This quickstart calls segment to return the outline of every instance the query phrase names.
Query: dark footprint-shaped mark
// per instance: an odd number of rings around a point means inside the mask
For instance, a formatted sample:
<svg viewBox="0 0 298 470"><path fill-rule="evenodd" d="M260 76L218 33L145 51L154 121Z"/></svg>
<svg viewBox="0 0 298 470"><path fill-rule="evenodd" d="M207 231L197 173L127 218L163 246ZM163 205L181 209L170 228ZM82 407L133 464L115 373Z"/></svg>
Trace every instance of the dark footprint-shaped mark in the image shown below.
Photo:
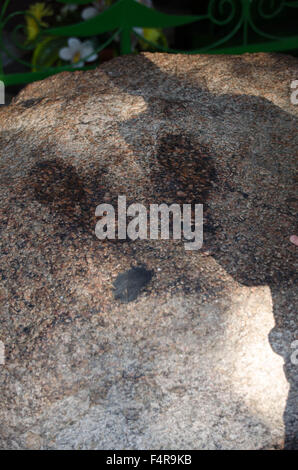
<svg viewBox="0 0 298 470"><path fill-rule="evenodd" d="M187 134L178 134L174 135L167 135L162 137L157 148L155 165L152 169L155 189L158 194L160 200L162 197L162 202L171 203L175 202L179 204L198 204L206 202L208 194L212 187L212 182L216 181L216 172L213 163L213 159L210 151L207 147L195 142L192 136Z"/></svg>
<svg viewBox="0 0 298 470"><path fill-rule="evenodd" d="M148 270L143 267L133 267L133 268L125 272L118 275L114 283L114 298L119 300L122 302L127 303L136 299L140 294L142 290L151 280L153 275L153 271Z"/></svg>
<svg viewBox="0 0 298 470"><path fill-rule="evenodd" d="M55 205L57 209L68 209L79 201L84 197L84 190L82 182L73 166L66 164L59 159L40 161L33 167L30 173L31 181L31 186L34 190L35 197L40 203L48 205Z"/></svg>
<svg viewBox="0 0 298 470"><path fill-rule="evenodd" d="M203 204L204 214L204 239L214 238L218 228L212 219L208 205L208 200L213 189L213 185L217 180L217 174L214 165L214 158L210 149L196 140L191 134L182 133L180 134L168 134L163 136L159 141L156 153L156 159L151 169L152 175L152 188L154 188L155 198L155 203L178 204L192 204L192 216L194 217L194 204ZM170 231L172 234L172 219L170 219Z"/></svg>
<svg viewBox="0 0 298 470"><path fill-rule="evenodd" d="M79 227L87 231L93 231L96 223L95 212L96 207L101 201L103 190L102 177L103 169L93 171L83 177L79 176L75 167L66 163L61 159L56 158L39 162L32 168L26 182L27 186L31 192L35 200L49 208L49 212L53 215L54 222L58 224L60 228L64 225L72 230Z"/></svg>

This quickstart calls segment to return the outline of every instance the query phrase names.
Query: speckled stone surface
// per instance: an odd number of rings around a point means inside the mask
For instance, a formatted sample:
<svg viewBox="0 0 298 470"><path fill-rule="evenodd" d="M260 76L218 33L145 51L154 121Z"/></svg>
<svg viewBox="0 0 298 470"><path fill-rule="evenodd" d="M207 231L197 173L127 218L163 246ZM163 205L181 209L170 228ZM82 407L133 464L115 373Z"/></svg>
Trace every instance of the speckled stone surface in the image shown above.
<svg viewBox="0 0 298 470"><path fill-rule="evenodd" d="M91 72L64 73L26 87L9 107L0 108L0 220L1 236L0 339L5 345L5 364L0 366L0 449L276 449L297 447L297 366L291 362L291 344L297 337L295 270L297 249L289 243L289 235L296 233L295 168L298 147L297 126L298 105L290 104L290 82L298 77L298 60L275 54L229 56L147 54L115 59ZM204 245L200 251L185 251L182 241L99 241L95 235L95 207L102 202L116 204L118 195L126 195L128 202L204 203ZM135 300L123 304L114 297L113 287L118 275L138 266L146 266L154 275Z"/></svg>

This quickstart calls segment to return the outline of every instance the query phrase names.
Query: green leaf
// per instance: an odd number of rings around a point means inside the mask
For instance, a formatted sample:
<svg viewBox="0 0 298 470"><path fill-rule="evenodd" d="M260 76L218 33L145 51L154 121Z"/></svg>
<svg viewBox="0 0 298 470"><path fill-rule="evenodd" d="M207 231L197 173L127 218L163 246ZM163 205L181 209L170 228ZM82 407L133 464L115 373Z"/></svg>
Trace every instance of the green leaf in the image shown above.
<svg viewBox="0 0 298 470"><path fill-rule="evenodd" d="M74 37L80 36L84 37L93 35L97 35L102 33L117 29L121 27L125 29L132 29L133 27L154 28L160 28L176 26L194 22L198 20L208 18L205 16L182 16L165 14L147 7L133 0L119 0L118 2L95 17L90 19L73 25L62 27L48 29L47 33L52 35Z"/></svg>
<svg viewBox="0 0 298 470"><path fill-rule="evenodd" d="M50 67L58 60L59 56L59 51L65 44L65 38L60 38L49 36L43 39L37 46L34 51L32 59L32 71L38 71L42 67Z"/></svg>

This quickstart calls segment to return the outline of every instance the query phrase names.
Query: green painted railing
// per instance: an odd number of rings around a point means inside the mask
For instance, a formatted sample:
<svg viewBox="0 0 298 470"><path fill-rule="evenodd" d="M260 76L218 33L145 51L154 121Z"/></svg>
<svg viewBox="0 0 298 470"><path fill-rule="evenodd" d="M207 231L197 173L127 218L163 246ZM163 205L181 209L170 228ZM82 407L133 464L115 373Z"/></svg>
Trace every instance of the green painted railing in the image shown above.
<svg viewBox="0 0 298 470"><path fill-rule="evenodd" d="M246 52L265 52L298 50L298 34L297 23L294 31L283 34L276 34L266 31L266 27L273 21L286 15L298 18L298 0L210 0L205 14L194 16L169 15L149 8L133 0L120 0L109 8L91 19L67 26L45 29L41 29L41 35L61 38L72 37L85 38L111 33L110 37L93 52L99 53L109 45L116 37L120 37L120 54L128 54L132 53L132 35L134 34L150 45L156 50L167 52L193 54L202 53L231 54L240 54ZM133 28L169 28L196 23L199 30L201 22L207 22L213 27L225 31L219 38L194 50L179 51L151 43L138 34ZM7 86L35 81L65 70L74 70L73 64L53 67L36 66L33 72L31 63L18 57L14 57L15 61L27 67L28 71L21 73L5 74L0 60L0 79ZM2 38L3 31L16 16L29 15L25 11L6 14L7 8L10 0L3 0L0 7L0 49L13 58L13 53L5 47ZM24 50L32 49L32 45L20 44L17 40L17 32L25 26L20 25L15 28L13 35L17 47ZM91 0L56 0L62 3L66 4L89 5ZM84 70L95 67L97 63L83 68ZM35 46L42 39L39 35L35 42Z"/></svg>

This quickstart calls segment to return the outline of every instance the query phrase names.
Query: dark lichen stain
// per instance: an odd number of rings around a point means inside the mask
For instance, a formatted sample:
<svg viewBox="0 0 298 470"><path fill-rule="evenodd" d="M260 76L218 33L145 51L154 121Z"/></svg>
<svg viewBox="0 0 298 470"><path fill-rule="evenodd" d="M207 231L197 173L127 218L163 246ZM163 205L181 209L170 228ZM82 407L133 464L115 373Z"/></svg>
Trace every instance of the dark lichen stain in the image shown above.
<svg viewBox="0 0 298 470"><path fill-rule="evenodd" d="M151 164L151 203L182 204L192 204L192 216L194 219L194 210L195 204L203 204L206 232L213 236L217 232L217 228L211 220L210 211L208 201L211 197L210 193L215 189L218 178L214 163L215 159L214 154L208 146L202 144L189 133L182 133L178 134L167 134L162 136L159 140L156 149L156 155L154 160ZM170 216L170 233L172 237L172 219Z"/></svg>
<svg viewBox="0 0 298 470"><path fill-rule="evenodd" d="M125 272L118 275L114 283L114 298L122 302L127 303L132 301L136 299L140 294L142 290L151 280L153 275L153 271L148 270L144 267L134 267L129 270Z"/></svg>
<svg viewBox="0 0 298 470"><path fill-rule="evenodd" d="M165 135L160 139L156 154L156 160L152 169L154 181L153 182L160 201L168 203L174 202L182 204L197 204L206 202L208 194L212 187L212 183L217 180L212 156L210 150L205 146L195 141L191 135L185 134L178 134L174 135Z"/></svg>
<svg viewBox="0 0 298 470"><path fill-rule="evenodd" d="M84 191L82 182L73 166L64 164L58 160L54 159L37 163L31 171L32 182L31 185L34 190L36 200L43 204L47 204L54 203L61 207L70 204L74 204L77 202L82 200L84 196Z"/></svg>
<svg viewBox="0 0 298 470"><path fill-rule="evenodd" d="M30 172L26 181L27 188L31 193L32 198L41 204L47 206L51 215L52 213L54 223L58 226L59 230L67 226L70 232L79 227L84 230L91 232L96 225L95 210L97 206L101 201L103 190L102 178L104 170L100 169L93 169L89 174L79 175L75 167L58 158L41 161L37 163L32 167ZM62 240L68 233L61 233Z"/></svg>

